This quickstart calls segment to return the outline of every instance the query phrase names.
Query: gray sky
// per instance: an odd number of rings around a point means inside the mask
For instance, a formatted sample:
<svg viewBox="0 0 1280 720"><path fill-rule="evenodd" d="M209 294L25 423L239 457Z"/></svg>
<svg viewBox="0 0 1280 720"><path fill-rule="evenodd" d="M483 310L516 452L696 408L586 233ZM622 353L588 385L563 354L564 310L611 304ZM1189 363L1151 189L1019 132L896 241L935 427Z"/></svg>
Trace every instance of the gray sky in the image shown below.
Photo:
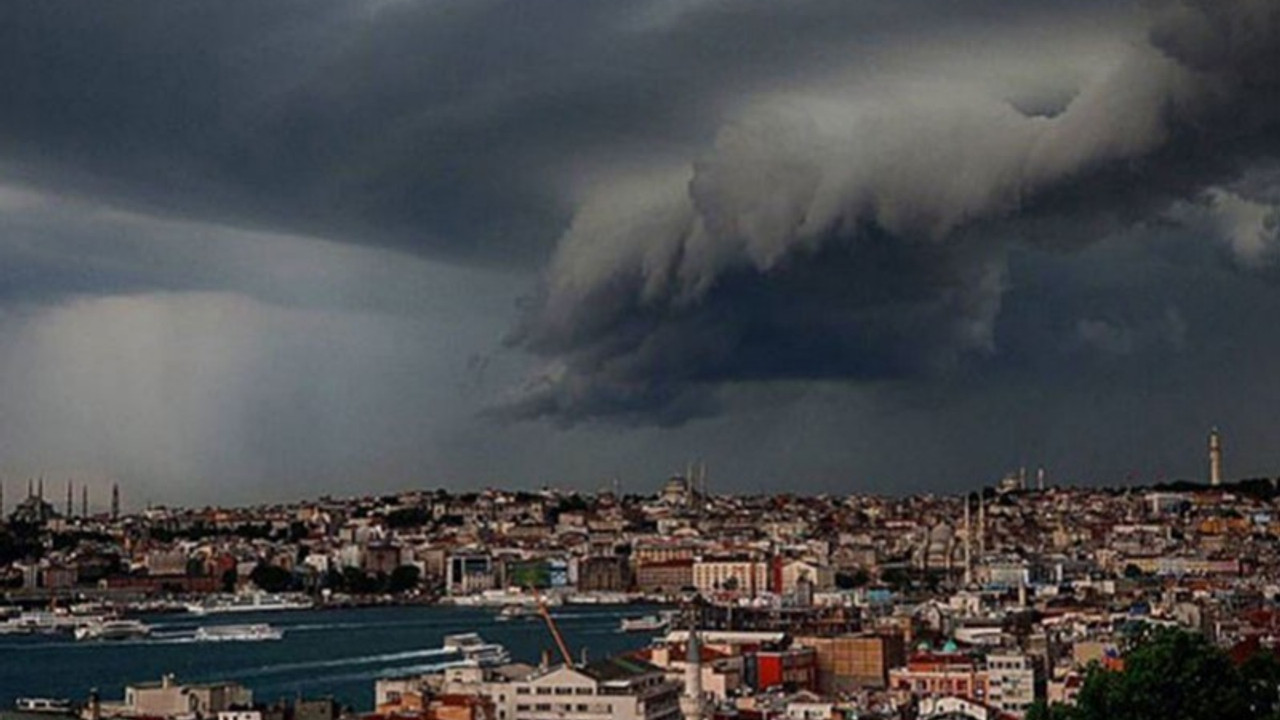
<svg viewBox="0 0 1280 720"><path fill-rule="evenodd" d="M1204 475L1207 428L1225 431L1228 475L1278 474L1280 302L1280 8L1268 0L1010 1L589 2L281 1L79 3L21 0L0 5L0 469L12 497L28 476L91 481L100 496L117 479L133 504L239 502L424 486L600 487L615 477L636 492L701 458L722 490L944 491L993 481L1010 468L1044 465L1061 482L1115 482Z"/></svg>

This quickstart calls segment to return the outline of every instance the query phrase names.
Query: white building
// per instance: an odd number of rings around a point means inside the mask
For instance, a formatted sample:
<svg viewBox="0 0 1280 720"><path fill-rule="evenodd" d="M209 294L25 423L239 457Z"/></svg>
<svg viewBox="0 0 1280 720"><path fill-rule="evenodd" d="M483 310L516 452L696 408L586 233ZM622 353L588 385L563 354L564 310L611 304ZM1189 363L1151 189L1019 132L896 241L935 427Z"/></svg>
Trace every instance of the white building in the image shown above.
<svg viewBox="0 0 1280 720"><path fill-rule="evenodd" d="M662 669L643 661L615 657L576 667L557 666L544 671L536 672L526 678L488 684L487 690L497 709L499 720L680 720L679 698L682 686L666 679Z"/></svg>
<svg viewBox="0 0 1280 720"><path fill-rule="evenodd" d="M174 718L195 716L206 717L215 716L225 711L251 707L253 703L252 692L237 683L227 682L200 684L181 684L171 675L164 675L159 682L141 683L126 686L124 701L118 704L102 704L101 711L103 716L148 717Z"/></svg>
<svg viewBox="0 0 1280 720"><path fill-rule="evenodd" d="M735 559L731 560L707 559L695 561L692 568L694 587L703 595L712 595L727 592L747 597L754 597L769 590L769 564L761 560Z"/></svg>
<svg viewBox="0 0 1280 720"><path fill-rule="evenodd" d="M827 566L804 561L796 560L784 564L781 569L781 586L779 590L782 595L795 595L800 579L806 579L811 583L813 592L827 592L835 588L833 568Z"/></svg>
<svg viewBox="0 0 1280 720"><path fill-rule="evenodd" d="M1023 716L1035 701L1036 674L1031 659L1023 655L1015 653L992 654L987 655L988 694L987 702L993 707L1005 712L1019 716Z"/></svg>

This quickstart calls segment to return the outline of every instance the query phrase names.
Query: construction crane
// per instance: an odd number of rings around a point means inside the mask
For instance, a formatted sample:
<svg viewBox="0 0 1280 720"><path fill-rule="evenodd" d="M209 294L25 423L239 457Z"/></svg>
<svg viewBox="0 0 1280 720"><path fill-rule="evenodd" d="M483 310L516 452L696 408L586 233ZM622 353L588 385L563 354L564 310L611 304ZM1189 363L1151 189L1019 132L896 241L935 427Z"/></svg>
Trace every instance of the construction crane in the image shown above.
<svg viewBox="0 0 1280 720"><path fill-rule="evenodd" d="M545 621L550 632L564 660L566 667L573 667L574 664L569 650L548 608L541 595L535 587L531 585L528 588L533 595L538 607L539 613Z"/></svg>

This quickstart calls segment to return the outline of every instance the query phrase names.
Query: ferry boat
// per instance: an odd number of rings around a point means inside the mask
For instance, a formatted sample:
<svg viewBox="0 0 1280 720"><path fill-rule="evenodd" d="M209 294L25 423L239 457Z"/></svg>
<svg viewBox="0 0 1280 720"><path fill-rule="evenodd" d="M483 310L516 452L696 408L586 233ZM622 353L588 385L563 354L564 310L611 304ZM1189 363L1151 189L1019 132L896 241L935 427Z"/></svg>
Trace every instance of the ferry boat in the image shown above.
<svg viewBox="0 0 1280 720"><path fill-rule="evenodd" d="M620 630L623 632L654 632L666 630L670 623L670 618L659 615L649 615L636 618L623 618L620 623Z"/></svg>
<svg viewBox="0 0 1280 720"><path fill-rule="evenodd" d="M281 640L284 634L283 630L266 624L247 624L239 625L202 626L196 630L194 637L196 641L207 642L234 642L267 641Z"/></svg>
<svg viewBox="0 0 1280 720"><path fill-rule="evenodd" d="M445 603L457 606L464 607L498 608L514 605L521 605L529 607L536 607L540 601L544 606L552 607L561 605L564 601L559 594L548 594L540 596L515 589L506 590L486 590L476 594L451 596L441 599Z"/></svg>
<svg viewBox="0 0 1280 720"><path fill-rule="evenodd" d="M445 636L442 643L442 650L459 653L464 660L471 661L482 667L486 667L507 664L511 660L508 651L500 644L486 642L476 633L465 633Z"/></svg>
<svg viewBox="0 0 1280 720"><path fill-rule="evenodd" d="M257 612L311 609L314 605L312 600L304 596L257 592L234 595L218 595L210 596L199 602L187 604L186 609L190 614L203 615L242 612Z"/></svg>
<svg viewBox="0 0 1280 720"><path fill-rule="evenodd" d="M20 698L15 699L15 709L20 712L29 713L36 713L56 715L74 715L74 709L70 700L64 699L36 698Z"/></svg>
<svg viewBox="0 0 1280 720"><path fill-rule="evenodd" d="M98 621L101 617L89 617L70 614L64 610L59 609L54 611L31 611L23 612L15 617L11 617L0 623L0 635L9 634L45 634L65 632L73 632L77 627Z"/></svg>
<svg viewBox="0 0 1280 720"><path fill-rule="evenodd" d="M119 640L145 637L151 634L151 627L137 620L104 619L90 622L75 628L74 633L75 640Z"/></svg>

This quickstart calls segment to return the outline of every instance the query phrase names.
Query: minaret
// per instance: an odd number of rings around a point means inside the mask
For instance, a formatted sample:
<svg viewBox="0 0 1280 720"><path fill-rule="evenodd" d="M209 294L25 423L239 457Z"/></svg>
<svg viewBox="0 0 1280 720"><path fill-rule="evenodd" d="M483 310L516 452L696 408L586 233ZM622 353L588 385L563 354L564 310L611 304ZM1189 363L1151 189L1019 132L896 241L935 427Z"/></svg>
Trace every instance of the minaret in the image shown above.
<svg viewBox="0 0 1280 720"><path fill-rule="evenodd" d="M1042 466L1037 469L1037 490L1042 493L1045 489L1046 469Z"/></svg>
<svg viewBox="0 0 1280 720"><path fill-rule="evenodd" d="M82 485L81 502L81 518L87 518L89 517L88 508L89 497L88 495L88 483Z"/></svg>
<svg viewBox="0 0 1280 720"><path fill-rule="evenodd" d="M1210 486L1220 486L1222 479L1222 450L1220 433L1216 427L1213 427L1209 435Z"/></svg>
<svg viewBox="0 0 1280 720"><path fill-rule="evenodd" d="M977 535L978 543L978 554L980 559L984 558L986 554L986 530L985 507L985 495L983 491L979 491L978 496L978 531Z"/></svg>
<svg viewBox="0 0 1280 720"><path fill-rule="evenodd" d="M4 482L0 479L0 522L3 522L5 506L4 499Z"/></svg>
<svg viewBox="0 0 1280 720"><path fill-rule="evenodd" d="M28 478L28 489L27 498L34 497L33 480L30 478Z"/></svg>
<svg viewBox="0 0 1280 720"><path fill-rule="evenodd" d="M696 627L692 627L689 632L687 647L684 684L684 692L680 699L680 707L684 720L700 720L703 716L703 697L701 677L701 650Z"/></svg>
<svg viewBox="0 0 1280 720"><path fill-rule="evenodd" d="M70 520L74 513L73 494L73 485L71 480L69 479L67 483L66 494L66 512L65 517Z"/></svg>
<svg viewBox="0 0 1280 720"><path fill-rule="evenodd" d="M40 476L38 480L38 499L42 501L44 500L44 489L43 476Z"/></svg>
<svg viewBox="0 0 1280 720"><path fill-rule="evenodd" d="M112 488L111 511L111 519L114 521L119 519L120 513L120 499L118 483L113 483Z"/></svg>
<svg viewBox="0 0 1280 720"><path fill-rule="evenodd" d="M963 513L964 531L964 544L963 549L964 571L964 586L967 587L972 584L972 533L970 503L970 493L964 494L964 509Z"/></svg>

